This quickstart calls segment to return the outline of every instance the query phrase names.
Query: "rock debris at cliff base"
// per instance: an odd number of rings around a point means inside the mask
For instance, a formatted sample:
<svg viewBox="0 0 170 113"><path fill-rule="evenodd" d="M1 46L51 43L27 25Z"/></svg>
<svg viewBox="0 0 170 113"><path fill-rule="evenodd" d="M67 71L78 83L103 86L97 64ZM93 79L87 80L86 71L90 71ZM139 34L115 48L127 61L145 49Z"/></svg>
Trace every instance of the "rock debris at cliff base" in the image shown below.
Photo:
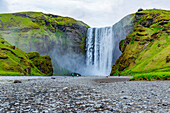
<svg viewBox="0 0 170 113"><path fill-rule="evenodd" d="M47 77L45 78L31 79L27 80L27 79L22 80L21 79L22 83L15 84L8 82L8 84L0 84L0 112L4 113L6 112L10 113L21 112L43 113L62 112L73 112L77 113L86 112L104 112L108 113L117 112L148 112L146 113L155 112L155 113L166 112L166 113L170 112L170 100L169 96L170 88L170 81L123 81L119 82L103 83L95 82L96 79L106 79L106 77L56 77L53 79ZM1 81L6 81L2 79Z"/></svg>

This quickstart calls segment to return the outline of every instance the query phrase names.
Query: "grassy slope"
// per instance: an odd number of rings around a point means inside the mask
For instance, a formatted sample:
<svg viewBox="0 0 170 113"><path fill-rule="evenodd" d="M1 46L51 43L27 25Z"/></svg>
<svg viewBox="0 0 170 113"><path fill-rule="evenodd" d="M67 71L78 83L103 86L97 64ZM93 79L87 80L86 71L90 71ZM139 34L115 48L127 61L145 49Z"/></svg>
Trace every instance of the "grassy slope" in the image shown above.
<svg viewBox="0 0 170 113"><path fill-rule="evenodd" d="M42 76L47 74L46 72L45 74L40 71L28 57L27 54L14 46L11 45L0 36L0 76L21 76L25 75L38 76ZM41 59L37 60L40 61L41 61ZM48 64L50 64L49 62Z"/></svg>
<svg viewBox="0 0 170 113"><path fill-rule="evenodd" d="M119 73L122 75L128 75L130 74L136 76L135 80L136 79L141 79L138 75L142 76L147 75L145 76L157 75L161 76L164 75L169 76L170 74L170 62L167 62L167 57L170 56L170 11L168 11L153 9L155 10L145 10L137 13L143 13L143 15L138 17L137 21L134 22L135 25L134 32L128 35L126 39L120 42L121 49L123 50L123 53L117 61L115 66L113 66L114 70L112 70L112 75L116 75ZM127 40L130 41L128 45ZM123 69L122 71L120 67L124 68ZM127 45L125 46L126 43Z"/></svg>
<svg viewBox="0 0 170 113"><path fill-rule="evenodd" d="M7 39L10 43L14 43L17 47L19 46L25 51L29 45L29 40L30 40L32 36L39 37L40 37L40 34L47 35L52 35L52 34L49 30L45 31L45 26L40 26L38 23L32 22L31 18L26 17L17 16L13 14L1 14L0 17L1 22L0 26L2 27L1 33L5 39ZM41 13L26 13L27 15L33 18L37 16L38 17L42 15ZM36 42L41 41L38 39L31 39L34 40ZM16 40L20 40L20 42L16 42L18 41ZM32 29L31 31L29 30ZM19 14L18 12L17 14ZM15 39L16 41L14 41ZM36 18L35 19L36 21ZM38 18L37 19L38 21ZM14 37L16 38L13 38Z"/></svg>
<svg viewBox="0 0 170 113"><path fill-rule="evenodd" d="M38 75L42 74L35 66L31 67L31 60L30 62L26 54L26 53L17 48L13 49L13 47L16 47L8 44L10 43L7 43L7 42L2 39L4 38L0 38L0 58L1 56L0 60L1 64L0 62L0 74L1 76L5 75L5 76L9 75L8 76L24 75L28 75L28 69L32 68L31 69L31 73L34 75ZM6 59L5 57L6 55ZM22 63L21 61L22 59ZM3 43L4 42L6 43ZM5 49L7 50L4 50Z"/></svg>
<svg viewBox="0 0 170 113"><path fill-rule="evenodd" d="M48 27L55 27L52 25L56 24L60 25L64 25L69 26L76 23L83 26L89 27L89 26L80 21L78 21L72 18L68 17L64 17L56 15L49 14L45 14L41 12L22 12L18 13L14 13L0 14L0 20L3 22L3 26L2 23L0 27L4 26L3 27L4 29L8 29L9 26L11 29L11 25L14 28L31 28ZM41 26L46 24L46 22L49 22L52 23L47 26ZM33 20L35 21L32 21ZM45 20L47 21L44 21Z"/></svg>
<svg viewBox="0 0 170 113"><path fill-rule="evenodd" d="M5 39L11 43L15 44L16 46L21 48L25 51L28 52L29 45L30 46L36 49L36 46L29 42L32 41L40 45L44 48L46 49L47 48L45 44L43 44L43 40L47 39L45 38L51 38L47 40L51 40L56 38L60 44L65 43L66 39L64 38L66 34L60 31L63 28L59 29L58 26L63 26L64 24L65 31L71 31L75 29L71 27L74 24L81 25L86 27L90 27L89 26L80 21L78 21L72 18L68 17L63 17L55 15L40 13L42 12L21 12L21 13L1 14L0 15L0 27L1 33ZM79 46L84 49L84 45L80 42L84 40L81 40L77 42L81 44ZM76 31L80 36L84 36L81 33ZM74 43L74 41L70 39L70 43ZM18 42L16 42L16 39L21 40ZM15 38L15 42L14 40Z"/></svg>

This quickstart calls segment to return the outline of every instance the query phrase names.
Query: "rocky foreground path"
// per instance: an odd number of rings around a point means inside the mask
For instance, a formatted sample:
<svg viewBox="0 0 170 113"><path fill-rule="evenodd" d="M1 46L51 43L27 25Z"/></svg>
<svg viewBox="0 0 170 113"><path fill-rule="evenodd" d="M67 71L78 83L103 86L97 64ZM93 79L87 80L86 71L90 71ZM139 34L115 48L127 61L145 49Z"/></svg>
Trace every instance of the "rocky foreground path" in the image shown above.
<svg viewBox="0 0 170 113"><path fill-rule="evenodd" d="M128 112L149 113L153 112L158 113L170 113L170 81L127 81L129 78L122 77L117 79L116 78L96 77L55 77L55 79L51 79L51 77L42 78L36 78L26 79L20 80L23 82L16 84L12 83L12 80L6 80L8 83L5 82L5 79L0 79L0 113L62 113L80 113L89 112L104 113L102 112L109 113L117 113L121 112L124 113Z"/></svg>

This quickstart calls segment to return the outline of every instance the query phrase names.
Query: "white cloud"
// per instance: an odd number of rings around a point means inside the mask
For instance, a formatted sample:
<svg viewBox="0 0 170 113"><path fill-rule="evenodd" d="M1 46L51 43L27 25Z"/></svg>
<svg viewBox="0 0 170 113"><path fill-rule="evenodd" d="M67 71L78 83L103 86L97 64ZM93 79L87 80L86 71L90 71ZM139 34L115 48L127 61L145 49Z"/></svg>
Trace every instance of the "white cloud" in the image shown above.
<svg viewBox="0 0 170 113"><path fill-rule="evenodd" d="M65 16L69 16L79 20L83 21L91 26L105 26L112 25L119 20L130 13L133 13L137 11L137 9L141 7L145 9L148 8L156 8L169 9L168 0L139 0L141 1L135 0L6 0L7 4L8 11L6 8L6 12L12 12L31 11L39 11L47 13L52 13L58 15ZM0 1L0 7L4 7L4 3L2 5Z"/></svg>

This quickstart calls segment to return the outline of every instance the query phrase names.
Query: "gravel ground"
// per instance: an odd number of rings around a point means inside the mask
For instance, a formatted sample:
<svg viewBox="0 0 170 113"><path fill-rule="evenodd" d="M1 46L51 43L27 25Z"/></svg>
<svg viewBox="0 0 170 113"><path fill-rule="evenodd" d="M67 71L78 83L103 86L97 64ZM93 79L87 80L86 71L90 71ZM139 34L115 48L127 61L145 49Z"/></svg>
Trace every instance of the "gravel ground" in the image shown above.
<svg viewBox="0 0 170 113"><path fill-rule="evenodd" d="M23 82L16 84L12 83L15 78L2 78L1 76L0 83L0 113L52 113L66 113L70 112L77 113L92 112L101 113L105 112L106 113L118 113L120 112L125 113L129 112L148 113L154 112L157 113L170 113L170 81L126 81L130 78L124 77L108 77L110 78L102 77L55 77L55 79L51 79L51 77L31 78L27 77L23 78L18 78Z"/></svg>

